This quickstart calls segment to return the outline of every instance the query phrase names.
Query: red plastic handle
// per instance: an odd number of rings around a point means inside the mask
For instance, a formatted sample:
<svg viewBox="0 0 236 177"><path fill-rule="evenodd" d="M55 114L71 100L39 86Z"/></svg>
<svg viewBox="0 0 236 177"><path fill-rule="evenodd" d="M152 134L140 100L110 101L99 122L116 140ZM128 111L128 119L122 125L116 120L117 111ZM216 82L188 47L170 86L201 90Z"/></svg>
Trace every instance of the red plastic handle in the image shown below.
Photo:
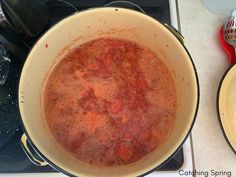
<svg viewBox="0 0 236 177"><path fill-rule="evenodd" d="M219 36L219 40L222 47L227 54L228 56L229 63L232 64L234 63L236 58L235 53L234 47L225 42L224 38L223 37L223 25L220 29Z"/></svg>

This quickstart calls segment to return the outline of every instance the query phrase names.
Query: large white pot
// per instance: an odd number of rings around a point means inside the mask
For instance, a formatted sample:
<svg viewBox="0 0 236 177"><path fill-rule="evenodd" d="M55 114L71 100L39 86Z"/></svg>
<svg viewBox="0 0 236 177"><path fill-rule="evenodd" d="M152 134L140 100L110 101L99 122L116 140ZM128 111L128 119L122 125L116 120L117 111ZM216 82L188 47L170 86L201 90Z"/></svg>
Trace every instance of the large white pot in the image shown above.
<svg viewBox="0 0 236 177"><path fill-rule="evenodd" d="M144 14L135 11L119 8L97 8L80 12L65 19L53 27L46 33L41 38L35 45L28 56L21 75L19 89L19 106L22 119L22 123L27 137L30 142L43 159L56 169L69 175L80 176L100 176L104 177L129 176L137 176L145 173L167 161L181 146L192 128L198 107L199 96L199 92L197 74L192 59L183 44L163 25L154 19ZM176 84L178 104L177 113L177 121L172 133L163 145L140 160L132 164L116 167L98 168L85 164L64 151L54 140L46 126L42 114L40 99L43 85L47 74L52 66L60 60L61 56L70 50L75 45L81 44L89 40L92 40L102 36L116 37L133 41L147 46L154 51L164 63L168 66L172 73Z"/></svg>

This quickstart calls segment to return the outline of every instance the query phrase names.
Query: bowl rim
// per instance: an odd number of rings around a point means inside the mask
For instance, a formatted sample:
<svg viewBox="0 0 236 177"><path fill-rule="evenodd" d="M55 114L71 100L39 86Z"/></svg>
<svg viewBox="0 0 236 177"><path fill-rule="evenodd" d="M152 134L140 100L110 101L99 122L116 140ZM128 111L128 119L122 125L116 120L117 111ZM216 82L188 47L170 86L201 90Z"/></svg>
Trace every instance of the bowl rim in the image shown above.
<svg viewBox="0 0 236 177"><path fill-rule="evenodd" d="M233 146L230 141L225 131L225 129L223 125L220 109L220 98L221 92L223 88L224 84L224 82L226 78L230 73L231 71L236 69L236 62L232 65L226 70L221 78L218 88L216 102L217 115L219 123L220 123L220 127L222 131L224 137L227 143L234 153L236 154L236 147Z"/></svg>

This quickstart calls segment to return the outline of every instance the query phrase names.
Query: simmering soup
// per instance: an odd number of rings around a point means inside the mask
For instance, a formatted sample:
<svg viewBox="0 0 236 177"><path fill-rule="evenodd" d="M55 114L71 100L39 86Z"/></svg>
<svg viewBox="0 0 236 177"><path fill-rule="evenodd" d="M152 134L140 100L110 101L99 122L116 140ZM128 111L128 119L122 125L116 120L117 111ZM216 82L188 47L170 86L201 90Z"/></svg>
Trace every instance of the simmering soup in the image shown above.
<svg viewBox="0 0 236 177"><path fill-rule="evenodd" d="M71 51L52 69L47 78L43 92L42 101L45 120L52 134L57 142L67 151L80 160L86 163L97 166L117 166L132 163L140 159L163 144L170 134L174 126L176 118L176 92L175 83L169 70L165 64L157 57L155 53L148 48L139 44L129 41L113 38L100 38L95 40L87 42L82 45L78 46Z"/></svg>

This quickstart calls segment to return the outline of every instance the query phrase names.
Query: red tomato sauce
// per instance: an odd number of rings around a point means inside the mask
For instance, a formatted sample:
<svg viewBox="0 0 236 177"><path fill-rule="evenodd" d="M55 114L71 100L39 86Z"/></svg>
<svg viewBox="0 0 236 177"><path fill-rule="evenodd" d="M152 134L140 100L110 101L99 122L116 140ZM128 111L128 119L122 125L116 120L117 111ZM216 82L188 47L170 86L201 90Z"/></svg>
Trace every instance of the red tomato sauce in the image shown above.
<svg viewBox="0 0 236 177"><path fill-rule="evenodd" d="M56 66L49 75L46 82L42 101L44 109L45 118L48 126L55 139L63 148L82 161L97 166L117 166L132 163L140 159L163 144L171 132L174 126L176 118L176 93L175 84L171 74L166 66L155 54L155 53L146 47L130 41L110 38L101 38L88 42L74 49L65 56Z"/></svg>

